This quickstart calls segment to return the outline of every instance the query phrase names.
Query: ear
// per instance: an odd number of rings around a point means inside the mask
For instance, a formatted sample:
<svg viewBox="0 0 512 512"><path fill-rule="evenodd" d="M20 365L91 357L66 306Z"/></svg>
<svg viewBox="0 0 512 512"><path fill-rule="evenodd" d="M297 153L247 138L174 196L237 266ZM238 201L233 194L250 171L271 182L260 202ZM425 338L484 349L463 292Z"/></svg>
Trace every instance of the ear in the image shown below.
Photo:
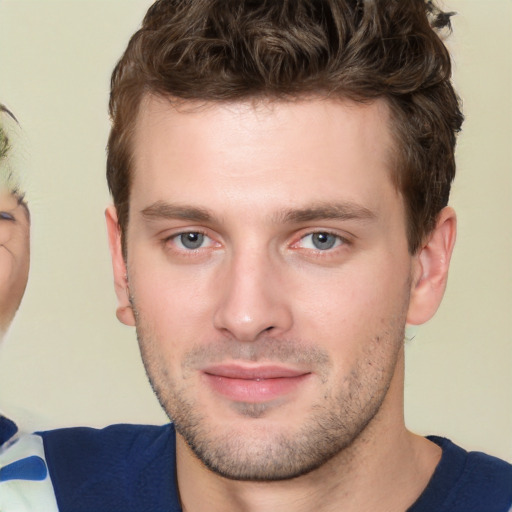
<svg viewBox="0 0 512 512"><path fill-rule="evenodd" d="M414 264L410 303L407 318L407 324L418 325L427 321L435 314L442 300L446 286L450 261L456 237L456 215L452 207L445 207L439 214L435 228L428 238L426 242L416 254Z"/></svg>
<svg viewBox="0 0 512 512"><path fill-rule="evenodd" d="M123 255L121 239L121 232L115 207L112 205L106 209L105 213L110 250L113 268L115 292L118 300L118 306L116 311L116 315L119 321L126 325L131 326L135 326L135 320L132 308L130 303L129 282L128 284L126 263Z"/></svg>

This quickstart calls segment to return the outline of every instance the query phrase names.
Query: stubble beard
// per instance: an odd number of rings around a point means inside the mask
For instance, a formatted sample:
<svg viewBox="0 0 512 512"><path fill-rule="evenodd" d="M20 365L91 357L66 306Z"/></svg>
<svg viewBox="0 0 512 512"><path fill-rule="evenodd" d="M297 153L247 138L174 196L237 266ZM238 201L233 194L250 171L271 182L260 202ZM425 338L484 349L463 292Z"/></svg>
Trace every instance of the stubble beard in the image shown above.
<svg viewBox="0 0 512 512"><path fill-rule="evenodd" d="M375 336L368 344L366 355L336 389L332 386L327 388L321 400L313 404L308 415L291 430L277 429L274 424L265 422L265 416L273 407L265 403L236 403L232 406L241 417L254 418L253 428L229 426L218 433L189 392L185 383L182 387L168 371L157 350L158 344L137 312L137 335L145 368L152 387L161 405L182 437L195 455L207 468L228 479L250 481L277 481L295 478L313 471L344 452L349 456L348 450L377 415L389 389L404 338L405 318L396 319L380 336ZM255 353L262 353L270 360L286 362L301 360L315 361L316 367L328 371L331 365L329 355L315 348L304 348L299 344L288 341L283 342L273 339L266 343L252 342L247 350L253 353L253 360L258 358ZM214 354L227 354L236 359L244 349L238 341L232 341L228 349L213 350ZM194 359L208 357L203 346L190 351L181 367L192 366Z"/></svg>

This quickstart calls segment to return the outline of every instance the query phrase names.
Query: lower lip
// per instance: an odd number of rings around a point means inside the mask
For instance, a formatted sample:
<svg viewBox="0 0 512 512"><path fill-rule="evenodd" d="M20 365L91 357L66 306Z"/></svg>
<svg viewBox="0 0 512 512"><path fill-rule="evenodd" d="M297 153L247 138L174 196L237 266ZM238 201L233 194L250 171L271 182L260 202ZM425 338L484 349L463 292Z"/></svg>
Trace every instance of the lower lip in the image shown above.
<svg viewBox="0 0 512 512"><path fill-rule="evenodd" d="M204 375L210 387L216 392L234 401L258 403L273 400L288 394L294 391L308 378L309 374L304 374L292 377L273 378L257 380L232 378L224 377L205 373Z"/></svg>

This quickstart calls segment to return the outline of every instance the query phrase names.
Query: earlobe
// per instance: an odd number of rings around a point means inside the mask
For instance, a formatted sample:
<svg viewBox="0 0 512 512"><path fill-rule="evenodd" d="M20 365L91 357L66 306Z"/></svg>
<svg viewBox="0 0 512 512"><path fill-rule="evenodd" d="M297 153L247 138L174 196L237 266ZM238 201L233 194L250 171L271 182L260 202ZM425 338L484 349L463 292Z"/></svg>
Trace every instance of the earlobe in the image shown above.
<svg viewBox="0 0 512 512"><path fill-rule="evenodd" d="M114 285L118 303L116 314L119 321L126 325L135 326L135 320L130 301L129 284L128 284L126 264L122 251L121 234L115 207L112 205L106 209L105 214L111 256L114 276Z"/></svg>
<svg viewBox="0 0 512 512"><path fill-rule="evenodd" d="M435 314L442 300L446 286L450 261L456 237L456 215L452 207L445 207L439 214L436 226L423 246L418 252L416 256L412 278L411 295L407 319L407 324L418 325L426 322Z"/></svg>

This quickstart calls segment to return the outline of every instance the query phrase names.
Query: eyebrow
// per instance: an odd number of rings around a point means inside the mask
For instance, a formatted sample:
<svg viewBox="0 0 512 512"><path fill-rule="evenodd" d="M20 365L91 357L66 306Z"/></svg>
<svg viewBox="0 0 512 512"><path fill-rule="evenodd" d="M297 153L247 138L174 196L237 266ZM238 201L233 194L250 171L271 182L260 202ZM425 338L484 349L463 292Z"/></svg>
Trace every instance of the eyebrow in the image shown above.
<svg viewBox="0 0 512 512"><path fill-rule="evenodd" d="M213 216L208 210L201 208L185 205L180 205L164 202L166 201L158 201L143 209L141 213L144 218L149 220L170 219L179 219L200 222L210 222Z"/></svg>
<svg viewBox="0 0 512 512"><path fill-rule="evenodd" d="M323 203L315 204L309 207L297 209L284 210L277 215L276 221L286 223L297 223L324 220L339 220L343 221L352 220L359 220L363 221L375 219L377 216L375 212L361 205L352 202L332 203Z"/></svg>
<svg viewBox="0 0 512 512"><path fill-rule="evenodd" d="M16 201L17 206L21 206L24 212L26 218L29 223L31 222L31 217L30 210L27 203L25 199L25 194L20 192L16 189L9 192L8 192L10 196L12 196Z"/></svg>
<svg viewBox="0 0 512 512"><path fill-rule="evenodd" d="M303 208L293 209L283 209L272 216L273 223L293 224L323 220L339 220L343 221L354 220L363 221L372 220L377 217L376 213L369 209L361 205L350 202L335 203L328 202L324 203L319 203ZM161 201L157 201L141 211L142 217L148 220L177 219L205 223L214 221L215 216L208 209L187 205L183 205Z"/></svg>

